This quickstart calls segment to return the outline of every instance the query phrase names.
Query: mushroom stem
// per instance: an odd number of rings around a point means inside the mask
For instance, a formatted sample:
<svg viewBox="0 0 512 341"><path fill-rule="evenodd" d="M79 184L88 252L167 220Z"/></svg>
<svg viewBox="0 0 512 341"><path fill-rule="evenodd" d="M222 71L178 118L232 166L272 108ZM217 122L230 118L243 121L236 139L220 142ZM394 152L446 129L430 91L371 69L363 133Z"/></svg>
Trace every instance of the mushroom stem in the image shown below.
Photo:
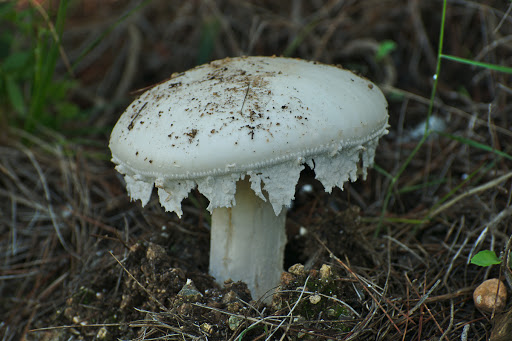
<svg viewBox="0 0 512 341"><path fill-rule="evenodd" d="M277 217L272 206L269 202L257 197L251 188L247 177L244 181L237 181L235 198L236 204L230 208L218 208L213 210L212 217L210 259L210 274L216 278L217 282L221 284L230 279L234 281L245 281L254 299L259 299L266 295L264 301L269 302L272 298L272 290L278 286L283 268L284 250L286 242L285 222L286 214L285 207Z"/></svg>

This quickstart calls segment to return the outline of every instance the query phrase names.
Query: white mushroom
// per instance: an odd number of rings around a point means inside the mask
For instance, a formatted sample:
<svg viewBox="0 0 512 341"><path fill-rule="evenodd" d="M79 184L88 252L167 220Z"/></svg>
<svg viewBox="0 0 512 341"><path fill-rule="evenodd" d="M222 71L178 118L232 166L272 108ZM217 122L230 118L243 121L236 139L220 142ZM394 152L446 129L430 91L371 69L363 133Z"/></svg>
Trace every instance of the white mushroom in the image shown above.
<svg viewBox="0 0 512 341"><path fill-rule="evenodd" d="M157 187L161 205L167 210L182 215L181 202L195 186L210 202L208 209L212 214L210 264L210 272L220 284L229 279L246 282L254 298L258 299L278 285L286 240L285 223L286 210L294 197L296 183L305 164L311 167L328 193L336 186L342 189L344 181L357 179L359 163L364 178L367 168L372 164L378 139L387 132L387 103L382 93L373 83L339 67L296 59L273 57L239 57L215 61L179 74L145 92L128 107L113 129L109 146L117 170L124 175L130 197L145 204L149 201L153 187Z"/></svg>

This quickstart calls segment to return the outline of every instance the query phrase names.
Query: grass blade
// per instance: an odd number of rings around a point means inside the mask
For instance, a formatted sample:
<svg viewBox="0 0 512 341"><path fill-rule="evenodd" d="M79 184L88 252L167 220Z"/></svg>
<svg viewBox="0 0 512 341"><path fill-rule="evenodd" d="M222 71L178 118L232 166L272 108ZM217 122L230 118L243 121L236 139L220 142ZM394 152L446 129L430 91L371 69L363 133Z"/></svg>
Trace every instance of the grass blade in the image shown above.
<svg viewBox="0 0 512 341"><path fill-rule="evenodd" d="M475 61L450 55L440 54L441 58L461 63L484 68L496 71L512 74L512 67L508 67L499 65L492 64L483 62Z"/></svg>

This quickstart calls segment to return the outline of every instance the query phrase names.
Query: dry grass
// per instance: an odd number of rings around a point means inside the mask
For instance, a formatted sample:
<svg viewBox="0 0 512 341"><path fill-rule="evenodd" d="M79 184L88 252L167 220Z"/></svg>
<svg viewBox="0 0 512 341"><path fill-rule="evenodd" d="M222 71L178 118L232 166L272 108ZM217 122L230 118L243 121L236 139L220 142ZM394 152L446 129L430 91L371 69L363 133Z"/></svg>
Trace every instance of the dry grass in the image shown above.
<svg viewBox="0 0 512 341"><path fill-rule="evenodd" d="M472 289L486 278L501 277L512 290L511 272L508 263L484 269L468 263L471 256L480 250L491 249L508 260L512 230L512 82L511 75L443 60L432 114L443 122L417 152L400 177L392 179L422 138L413 132L426 118L436 64L442 1L437 1L239 0L151 1L135 10L136 2L82 0L73 7L63 39L64 50L73 64L86 48L92 47L74 70L79 84L72 99L90 112L85 133L70 125L75 133L40 130L34 136L11 128L0 133L0 307L0 331L3 340L100 339L104 329L109 339L244 340L338 339L345 340L488 340L496 322L494 340L507 340L508 318L477 311L472 302ZM305 263L305 274L286 274L277 302L269 308L244 298L243 287L220 290L207 275L208 217L204 215L204 199L196 193L185 205L183 220L162 211L155 197L144 210L139 203L130 203L120 179L109 162L108 133L129 100L128 93L163 80L173 72L182 71L202 62L229 56L276 54L343 65L356 70L379 84L389 100L391 133L382 140L376 159L379 171L372 171L366 182L347 184L344 191L326 195L307 171L301 181L314 184L314 193L300 193L288 217L289 238L298 244L287 251L287 263ZM444 53L500 65L512 65L512 20L509 3L501 1L470 2L448 1ZM190 277L204 296L193 302L185 302L176 294ZM395 41L396 49L378 61L374 56L384 40ZM146 250L163 244L162 261L151 261ZM324 283L319 280L320 265L329 263L334 274ZM388 189L392 192L383 217L381 213ZM329 315L329 309L343 308L343 315ZM322 305L310 304L315 294L320 294ZM233 291L237 299L218 301ZM310 232L302 237L297 231L303 226ZM379 236L374 235L379 223L383 223ZM126 13L131 15L113 26Z"/></svg>

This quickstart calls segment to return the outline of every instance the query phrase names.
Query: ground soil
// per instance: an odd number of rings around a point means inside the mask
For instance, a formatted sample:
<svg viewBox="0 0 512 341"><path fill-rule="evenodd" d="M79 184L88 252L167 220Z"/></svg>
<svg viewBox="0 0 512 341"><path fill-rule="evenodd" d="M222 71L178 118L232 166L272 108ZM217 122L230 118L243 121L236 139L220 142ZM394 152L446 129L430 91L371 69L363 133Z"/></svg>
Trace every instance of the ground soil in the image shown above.
<svg viewBox="0 0 512 341"><path fill-rule="evenodd" d="M512 284L508 263L512 228L512 80L509 74L442 60L434 101L430 101L436 67L443 1L192 0L182 1L118 1L80 0L71 6L62 43L63 50L76 66L70 99L86 112L88 117L62 123L57 130L40 126L31 133L18 128L7 106L0 133L0 332L3 340L496 340L512 340L509 304L503 312L476 310L472 296L473 289L486 278L500 278L510 292ZM129 200L122 178L109 162L108 137L114 123L139 90L166 79L170 75L211 60L240 55L283 55L342 65L371 79L381 88L389 101L390 133L382 139L369 177L326 194L310 169L304 170L287 218L288 242L281 284L271 303L254 300L243 282L218 284L208 273L209 221L206 198L194 190L183 204L183 218L163 211L155 193L146 208ZM443 53L499 65L511 65L512 20L509 3L501 1L448 1ZM504 262L490 267L479 267L468 262L476 252L493 249ZM421 140L431 104L435 131L428 139ZM60 60L55 77L66 77L66 65ZM394 42L394 48L377 58L386 41ZM52 15L52 6L41 7ZM35 6L33 1L19 8Z"/></svg>

